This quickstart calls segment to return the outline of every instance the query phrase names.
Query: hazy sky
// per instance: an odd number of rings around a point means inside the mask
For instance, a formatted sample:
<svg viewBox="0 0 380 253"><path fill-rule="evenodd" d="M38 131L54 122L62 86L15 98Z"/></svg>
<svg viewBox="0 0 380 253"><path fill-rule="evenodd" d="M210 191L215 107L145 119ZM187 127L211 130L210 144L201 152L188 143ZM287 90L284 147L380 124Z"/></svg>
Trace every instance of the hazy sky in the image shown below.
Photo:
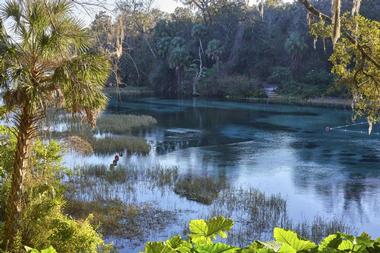
<svg viewBox="0 0 380 253"><path fill-rule="evenodd" d="M173 12L175 8L180 4L174 0L156 0L156 1L155 5L160 9L167 12Z"/></svg>

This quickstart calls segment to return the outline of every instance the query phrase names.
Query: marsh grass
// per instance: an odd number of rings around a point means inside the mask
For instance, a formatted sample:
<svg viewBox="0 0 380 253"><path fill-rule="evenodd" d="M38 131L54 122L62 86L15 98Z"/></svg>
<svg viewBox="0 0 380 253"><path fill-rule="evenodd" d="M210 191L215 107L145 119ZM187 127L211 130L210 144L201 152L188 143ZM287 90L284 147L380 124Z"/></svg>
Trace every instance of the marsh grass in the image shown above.
<svg viewBox="0 0 380 253"><path fill-rule="evenodd" d="M251 243L253 239L264 240L272 240L273 227L283 227L298 231L301 236L316 241L329 234L337 231L351 233L353 229L337 219L329 220L317 217L313 220L297 223L289 219L286 200L279 195L268 195L254 188L246 189L231 187L224 178L203 177L198 175L180 174L177 168L154 167L140 168L117 166L113 171L105 166L91 166L76 168L77 173L71 179L68 196L69 200L74 199L91 205L99 200L107 201L119 198L130 207L124 209L128 210L130 218L126 219L124 213L120 214L119 207L110 204L103 207L98 203L95 209L104 208L103 213L109 210L109 214L120 218L115 219L121 224L115 224L116 221L109 218L102 218L105 223L110 222L110 230L113 226L120 232L116 232L123 238L138 239L149 224L143 219L149 219L157 213L159 218L162 213L158 210L154 211L150 209L139 208L138 210L145 213L134 214L137 210L132 208L131 204L140 206L147 204L139 202L140 194L152 194L170 201L171 196L177 194L189 200L198 202L202 206L199 210L199 204L188 212L196 212L196 218L207 218L220 215L232 218L236 223L227 240L230 244L241 246ZM174 202L173 207L169 204L167 208L176 220L165 220L167 216L163 216L162 220L158 219L149 221L156 227L163 228L172 224L188 224L188 220L180 218L184 211L181 206L177 206ZM127 219L130 226L126 232L123 225ZM109 232L107 227L103 230L105 235Z"/></svg>
<svg viewBox="0 0 380 253"><path fill-rule="evenodd" d="M164 211L150 204L126 204L118 200L109 200L101 199L90 201L75 200L71 199L65 207L64 211L73 217L79 219L85 219L91 214L93 217L92 221L94 225L98 226L101 233L107 236L113 236L131 239L135 239L140 238L142 241L148 234L156 232L164 228L167 223L175 221L175 214L170 211Z"/></svg>
<svg viewBox="0 0 380 253"><path fill-rule="evenodd" d="M123 134L127 133L133 130L137 130L146 129L153 126L153 125L157 124L157 120L151 116L145 115L136 115L114 114L103 114L98 118L97 123L97 130L102 133L106 133Z"/></svg>
<svg viewBox="0 0 380 253"><path fill-rule="evenodd" d="M93 178L98 179L99 183L105 182L111 184L119 183L120 184L124 184L128 183L133 184L140 182L146 182L151 185L155 187L159 187L172 186L177 180L179 176L178 169L177 167L167 167L169 168L158 166L149 167L142 169L138 169L134 167L126 166L128 167L120 166L116 166L113 170L104 165L87 165L73 169L77 172L74 177L71 177L71 182L77 184L87 185L90 181L97 182Z"/></svg>
<svg viewBox="0 0 380 253"><path fill-rule="evenodd" d="M308 239L318 243L329 234L333 234L339 232L348 233L346 234L351 234L355 231L354 227L344 223L341 219L335 218L327 220L320 216L316 216L312 222L305 221L288 227L288 229L291 229L297 232L301 236Z"/></svg>
<svg viewBox="0 0 380 253"><path fill-rule="evenodd" d="M42 134L47 138L54 138L63 140L67 147L85 155L93 153L98 154L110 154L125 151L130 154L138 154L147 155L150 151L150 146L144 138L131 136L124 134L131 134L131 131L145 129L157 124L157 120L150 116L146 115L134 115L112 114L104 114L99 117L97 121L97 126L94 130L88 125L64 113L61 113L57 116L51 116L47 124L52 126L62 124L67 125L62 132L57 129L52 129L44 130ZM96 138L94 134L102 133L111 134L103 138Z"/></svg>
<svg viewBox="0 0 380 253"><path fill-rule="evenodd" d="M95 154L109 154L126 151L129 154L136 154L134 153L145 155L149 154L151 147L144 138L135 137L131 136L107 136L104 138L99 138L101 139L93 138L89 141L92 144Z"/></svg>
<svg viewBox="0 0 380 253"><path fill-rule="evenodd" d="M218 198L218 195L220 191L228 187L227 181L224 177L216 180L212 178L208 177L195 177L188 175L180 178L178 180L175 184L174 189L173 189L175 193L189 200L195 201L203 204L210 205L214 200Z"/></svg>

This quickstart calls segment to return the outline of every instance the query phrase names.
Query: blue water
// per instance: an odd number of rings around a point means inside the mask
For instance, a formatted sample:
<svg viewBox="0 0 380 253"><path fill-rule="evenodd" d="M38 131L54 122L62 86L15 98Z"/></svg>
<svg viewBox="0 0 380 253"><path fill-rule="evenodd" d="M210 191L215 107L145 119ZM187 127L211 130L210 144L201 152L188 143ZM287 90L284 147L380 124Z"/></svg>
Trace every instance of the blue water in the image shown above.
<svg viewBox="0 0 380 253"><path fill-rule="evenodd" d="M130 157L126 162L137 166L149 164L158 164L170 166L178 166L181 171L189 171L203 175L218 176L225 176L233 186L244 187L254 187L266 193L279 194L288 201L288 214L295 221L312 219L317 215L329 218L335 217L355 226L358 232L365 231L376 237L380 237L380 138L378 125L374 129L374 135L368 136L365 124L325 132L326 126L335 127L351 123L351 112L346 110L300 106L243 103L195 99L191 100L175 100L152 98L131 98L123 102L111 103L108 110L112 112L131 114L148 114L158 119L158 125L151 130L135 133L149 140L154 148L148 157ZM100 163L104 158L97 158ZM91 159L96 161L96 156Z"/></svg>

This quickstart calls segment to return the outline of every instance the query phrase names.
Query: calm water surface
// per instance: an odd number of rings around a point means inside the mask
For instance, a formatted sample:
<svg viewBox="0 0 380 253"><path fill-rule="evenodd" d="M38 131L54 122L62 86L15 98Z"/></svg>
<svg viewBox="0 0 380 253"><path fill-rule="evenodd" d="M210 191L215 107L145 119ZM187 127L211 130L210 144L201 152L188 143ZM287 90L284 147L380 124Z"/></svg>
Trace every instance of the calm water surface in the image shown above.
<svg viewBox="0 0 380 253"><path fill-rule="evenodd" d="M287 200L289 216L296 221L311 219L317 215L330 218L336 217L356 226L358 232L365 231L376 237L380 236L380 142L379 129L375 128L375 134L369 137L366 133L366 124L325 132L325 126L335 127L350 123L351 115L349 111L314 107L241 103L220 101L192 100L171 100L152 98L129 99L117 105L111 103L109 111L130 114L148 114L158 119L158 126L148 131L136 133L148 139L154 148L149 156L145 157L132 156L123 158L125 163L140 166L159 164L167 166L178 166L181 171L217 177L226 177L233 186L244 187L254 187L268 194L279 194ZM90 163L104 163L105 157L92 157L84 159ZM185 206L190 204L182 198L166 200ZM83 158L74 159L71 157L65 161L71 165L84 162ZM112 159L111 155L107 161Z"/></svg>

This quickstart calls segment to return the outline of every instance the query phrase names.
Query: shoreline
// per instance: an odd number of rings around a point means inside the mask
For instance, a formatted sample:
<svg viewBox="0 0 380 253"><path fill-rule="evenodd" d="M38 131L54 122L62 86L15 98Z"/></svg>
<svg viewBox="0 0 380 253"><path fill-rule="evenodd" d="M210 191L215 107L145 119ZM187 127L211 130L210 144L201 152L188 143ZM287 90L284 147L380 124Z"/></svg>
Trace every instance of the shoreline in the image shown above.
<svg viewBox="0 0 380 253"><path fill-rule="evenodd" d="M300 98L288 97L263 98L254 98L248 97L250 98L226 98L226 100L231 101L237 101L249 103L257 103L272 104L295 105L299 105L317 107L331 108L346 109L351 109L351 100L347 99L335 98L331 98L325 97L305 99Z"/></svg>
<svg viewBox="0 0 380 253"><path fill-rule="evenodd" d="M263 98L251 97L246 97L248 98L240 97L215 98L205 97L198 97L204 99L215 99L223 101L232 101L250 103L277 104L290 105L298 105L318 107L332 108L347 109L351 109L351 100L347 99L331 97L322 97L305 99L301 98L293 97L278 96L274 97ZM155 96L154 91L148 88L144 87L130 87L124 88L108 87L104 89L106 95L114 96L118 93L122 96L138 96L142 97L149 96ZM191 96L184 98L192 98Z"/></svg>

